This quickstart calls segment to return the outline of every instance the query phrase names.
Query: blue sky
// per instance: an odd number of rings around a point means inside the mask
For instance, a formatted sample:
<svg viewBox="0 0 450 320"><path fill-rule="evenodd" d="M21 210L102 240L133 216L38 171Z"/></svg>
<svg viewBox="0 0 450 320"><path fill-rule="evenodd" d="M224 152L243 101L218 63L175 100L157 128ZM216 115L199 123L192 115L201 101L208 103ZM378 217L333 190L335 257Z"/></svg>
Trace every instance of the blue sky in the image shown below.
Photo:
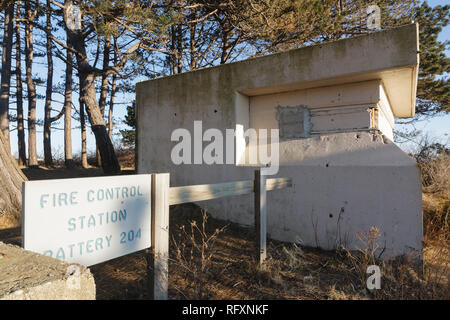
<svg viewBox="0 0 450 320"><path fill-rule="evenodd" d="M450 115L446 115L436 117L423 121L414 123L415 128L421 130L431 138L441 142L448 142L450 135ZM122 122L126 114L126 108L135 97L131 94L117 94L116 99L117 104L114 107L114 118L117 123L114 132L119 134L119 129L125 128ZM64 134L62 130L52 130L52 146L54 157L63 159L64 153ZM55 68L54 83L62 82L64 74L65 66L57 57L54 58ZM46 73L45 58L35 58L36 63L33 67L33 74L45 78ZM72 133L74 156L79 155L81 149L80 128L73 128ZM37 140L38 157L42 157L43 151L42 127L38 127ZM95 139L89 128L88 130L87 140L88 146L88 153L94 152L95 148ZM11 132L11 148L14 155L17 155L17 131ZM450 40L450 26L444 29L439 38L441 41ZM430 6L445 5L449 1L439 0L427 1ZM37 109L38 117L42 117L44 100L38 100ZM63 102L63 97L58 94L54 94L53 99ZM45 87L38 87L38 94L45 95ZM62 104L54 104L55 115L61 108ZM407 151L413 146L409 144L404 144L400 146ZM53 125L62 129L63 120L60 120ZM74 92L73 101L77 106L78 96ZM396 129L403 129L406 127L397 125ZM446 54L450 55L450 50L446 50ZM120 136L117 136L113 139L118 140ZM27 110L25 101L25 110ZM75 120L73 124L75 127Z"/></svg>

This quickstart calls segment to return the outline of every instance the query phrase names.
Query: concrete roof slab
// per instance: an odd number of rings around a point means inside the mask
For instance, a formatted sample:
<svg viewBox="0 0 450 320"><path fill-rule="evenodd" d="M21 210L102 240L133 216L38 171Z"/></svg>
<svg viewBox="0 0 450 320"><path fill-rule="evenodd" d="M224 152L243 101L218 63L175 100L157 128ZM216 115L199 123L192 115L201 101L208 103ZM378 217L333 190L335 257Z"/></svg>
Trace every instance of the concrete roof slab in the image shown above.
<svg viewBox="0 0 450 320"><path fill-rule="evenodd" d="M415 112L415 101L419 61L418 24L410 24L400 27L371 33L359 36L264 56L237 62L180 74L173 76L151 80L159 88L185 82L189 83L196 82L203 83L205 73L210 73L208 77L218 77L223 83L224 90L236 91L249 96L254 96L310 88L373 80L381 80L385 89L395 117L412 117Z"/></svg>

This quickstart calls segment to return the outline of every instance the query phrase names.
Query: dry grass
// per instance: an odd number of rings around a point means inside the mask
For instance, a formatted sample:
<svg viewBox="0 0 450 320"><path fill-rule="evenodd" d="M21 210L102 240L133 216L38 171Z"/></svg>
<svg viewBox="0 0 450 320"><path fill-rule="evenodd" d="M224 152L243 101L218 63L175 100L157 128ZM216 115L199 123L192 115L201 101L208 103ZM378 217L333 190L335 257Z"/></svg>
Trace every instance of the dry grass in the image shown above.
<svg viewBox="0 0 450 320"><path fill-rule="evenodd" d="M205 299L209 298L209 291L204 290L208 283L206 281L215 275L211 273L212 259L215 252L215 244L220 234L224 232L226 225L211 232L206 228L208 220L208 216L206 211L202 211L201 222L194 219L188 221L188 227L184 224L175 227L175 232L172 232L172 246L174 250L172 261L177 268L179 273L184 274L187 282L191 284L190 288L183 293L183 289L176 288L186 299L189 295L190 298Z"/></svg>
<svg viewBox="0 0 450 320"><path fill-rule="evenodd" d="M0 210L0 230L3 229L12 228L20 226L20 222L18 218L16 216L9 214L5 213Z"/></svg>
<svg viewBox="0 0 450 320"><path fill-rule="evenodd" d="M302 247L298 244L289 244L270 240L268 246L268 259L264 270L260 269L256 259L252 231L229 223L227 229L218 235L209 263L208 272L200 277L196 274L195 281L186 269L179 268L175 256L171 264L170 292L172 297L179 299L346 299L450 299L450 293L448 282L448 267L449 255L442 252L432 255L430 249L425 256L425 265L423 270L417 267L415 257L400 257L393 261L382 261L375 256L379 231L373 228L367 232L361 232L358 236L361 242L361 249L356 251L343 250L339 251L325 251L313 248ZM380 266L382 277L380 290L366 290L367 266L373 264ZM192 221L193 215L197 214L197 221L202 221L200 208L179 206L176 210L180 223ZM207 228L211 234L224 223L210 218L211 227ZM191 210L189 218L182 220L180 211ZM199 284L203 285L201 295L197 295L193 287ZM194 255L194 262L201 266L201 257Z"/></svg>
<svg viewBox="0 0 450 320"><path fill-rule="evenodd" d="M422 181L423 189L424 193L433 194L439 194L445 197L450 197L450 154L442 153L435 157L426 161L422 161L420 165L422 177Z"/></svg>
<svg viewBox="0 0 450 320"><path fill-rule="evenodd" d="M445 285L448 290L450 283L450 182L450 154L446 153L442 153L437 156L427 161L421 162L420 166L422 174L423 196L422 195L424 234L424 255L426 263L424 271L424 277L432 283L439 283ZM448 291L446 296L448 297Z"/></svg>
<svg viewBox="0 0 450 320"><path fill-rule="evenodd" d="M436 244L436 242L448 245L450 240L450 195L446 195L441 193L423 193L422 201L423 209L423 214L424 232L425 242L429 244Z"/></svg>
<svg viewBox="0 0 450 320"><path fill-rule="evenodd" d="M319 299L323 300L334 299L356 300L367 299L450 299L448 263L450 257L448 251L444 252L442 247L427 247L425 251L425 267L423 273L405 258L389 262L379 260L369 253L365 256L363 245L360 251L350 252L351 257L346 250L336 251L326 251L314 248L303 247L298 244L284 243L272 240L268 240L268 258L265 270L260 269L256 260L253 230L245 228L208 217L203 229L204 216L200 208L192 204L171 207L170 218L170 236L178 242L171 241L169 268L169 299L251 299ZM97 299L148 299L146 251L139 252L90 267L96 281ZM366 278L362 277L364 266L370 263L379 265L382 273L381 290L369 292L365 287ZM201 244L205 243L197 231L195 235L196 242L200 247L190 252L192 240L180 233L180 229L184 224L187 236L194 220L207 239L214 239L202 253ZM0 239L7 242L20 244L20 229L0 231ZM187 261L180 263L177 250L184 242Z"/></svg>
<svg viewBox="0 0 450 320"><path fill-rule="evenodd" d="M450 275L448 264L450 257L447 252L442 252L443 246L426 248L430 253L435 250L439 250L439 255L425 254L423 263L418 255L402 256L398 257L394 260L387 261L378 259L375 253L379 247L378 239L380 235L378 228L372 227L367 233L360 233L357 237L362 245L357 251L351 251L344 248L343 262L345 266L344 269L354 270L355 274L359 274L359 285L365 288L368 275L366 272L369 265L374 265L379 267L382 275L380 290L364 290L373 299L393 299L397 300L412 299L450 299L450 293L448 279ZM436 263L440 264L441 268L436 268Z"/></svg>

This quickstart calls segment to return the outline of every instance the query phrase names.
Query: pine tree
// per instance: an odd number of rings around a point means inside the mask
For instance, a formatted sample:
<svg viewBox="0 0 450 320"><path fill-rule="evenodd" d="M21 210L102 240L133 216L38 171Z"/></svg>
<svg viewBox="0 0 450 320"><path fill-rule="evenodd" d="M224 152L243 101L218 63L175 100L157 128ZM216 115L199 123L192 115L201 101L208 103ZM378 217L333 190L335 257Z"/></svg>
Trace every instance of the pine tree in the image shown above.
<svg viewBox="0 0 450 320"><path fill-rule="evenodd" d="M101 2L93 1L80 2L82 15L80 26L69 26L80 19L72 16L68 9L73 5L73 0L65 0L63 4L53 1L52 3L59 6L64 12L64 18L67 28L68 36L77 62L76 67L80 80L80 89L81 99L86 108L87 114L100 152L102 169L106 173L116 173L120 171L120 166L115 153L113 145L107 131L104 116L96 98L96 78L116 74L122 78L126 78L135 71L122 74L123 70L127 71L126 66L127 62L137 57L137 52L144 46L150 50L159 50L153 46L156 41L163 41L157 35L164 31L167 19L160 19L157 10L153 8L153 2L145 2L105 1ZM120 49L116 64L100 69L96 67L96 58L93 65L89 59L88 51L89 37L94 31L99 35L114 34L128 38L118 45ZM54 41L61 45L62 43L53 37Z"/></svg>
<svg viewBox="0 0 450 320"><path fill-rule="evenodd" d="M127 114L123 123L130 127L132 129L120 130L122 137L122 139L123 143L127 146L133 148L135 147L136 139L136 120L135 109L136 105L134 100L132 104L133 105L127 106Z"/></svg>
<svg viewBox="0 0 450 320"><path fill-rule="evenodd" d="M28 166L33 167L38 166L36 142L36 106L37 100L36 87L32 72L33 60L34 55L33 48L33 30L34 24L33 22L37 14L37 8L33 7L30 0L25 0L25 20L26 18L25 27L25 52L26 74L26 79L28 94Z"/></svg>
<svg viewBox="0 0 450 320"><path fill-rule="evenodd" d="M51 21L52 11L49 0L46 0L46 24L45 28L46 34L46 43L47 65L47 76L46 93L44 111L44 125L43 142L44 158L44 162L46 166L53 166L53 161L51 143L51 130L52 118L51 114L52 110L53 77L53 68L52 43L51 36L52 30Z"/></svg>
<svg viewBox="0 0 450 320"><path fill-rule="evenodd" d="M26 153L25 134L24 120L23 103L23 89L21 55L21 25L19 20L21 17L21 7L20 2L17 2L16 9L16 13L17 21L16 19L15 37L16 45L15 50L16 68L15 72L16 86L16 95L17 117L17 128L19 163L20 166L25 166L27 163Z"/></svg>
<svg viewBox="0 0 450 320"><path fill-rule="evenodd" d="M417 10L415 14L415 19L419 23L420 41L420 62L419 77L417 93L417 102L416 113L419 115L432 115L443 112L450 113L450 79L444 75L450 73L450 58L446 56L445 50L450 41L442 42L438 40L438 36L442 29L448 25L449 21L449 15L450 5L430 7L425 1Z"/></svg>
<svg viewBox="0 0 450 320"><path fill-rule="evenodd" d="M5 10L4 32L3 36L2 51L1 83L0 92L0 130L3 134L9 150L10 147L9 118L9 104L10 90L11 68L12 55L11 55L13 39L13 29L14 7L14 3L11 3Z"/></svg>

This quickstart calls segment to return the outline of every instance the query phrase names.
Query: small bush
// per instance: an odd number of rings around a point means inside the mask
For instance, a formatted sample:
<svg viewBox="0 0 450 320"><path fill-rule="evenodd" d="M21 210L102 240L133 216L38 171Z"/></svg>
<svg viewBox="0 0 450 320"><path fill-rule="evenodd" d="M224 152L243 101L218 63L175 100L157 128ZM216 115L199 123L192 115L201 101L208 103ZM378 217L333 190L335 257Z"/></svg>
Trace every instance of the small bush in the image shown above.
<svg viewBox="0 0 450 320"><path fill-rule="evenodd" d="M178 268L178 271L182 272L187 282L187 287L191 290L184 290L183 293L180 289L176 290L181 293L186 299L207 299L209 296L207 281L211 276L212 258L215 253L215 244L220 234L223 233L227 226L221 228L217 228L214 232L207 232L207 226L208 216L205 210L202 210L201 222L194 219L190 221L188 226L184 225L179 226L175 235L172 235L172 244L175 252L175 256L172 260Z"/></svg>

